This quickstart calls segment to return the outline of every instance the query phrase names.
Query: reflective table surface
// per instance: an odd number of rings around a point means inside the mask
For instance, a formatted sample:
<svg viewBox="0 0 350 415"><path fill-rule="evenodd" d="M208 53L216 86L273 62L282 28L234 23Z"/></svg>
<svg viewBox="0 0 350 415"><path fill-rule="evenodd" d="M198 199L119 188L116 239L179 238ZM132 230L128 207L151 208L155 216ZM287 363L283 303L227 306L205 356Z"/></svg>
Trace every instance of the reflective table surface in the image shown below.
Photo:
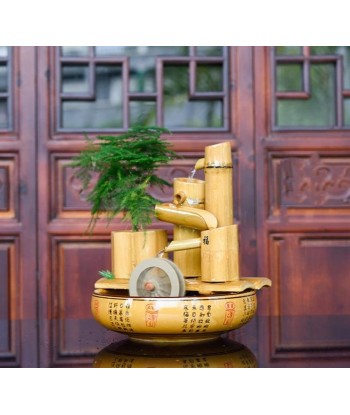
<svg viewBox="0 0 350 415"><path fill-rule="evenodd" d="M169 345L159 345L138 343L129 339L124 340L110 344L97 353L93 362L93 368L258 368L258 363L257 358L249 348L242 344L223 337L216 340L199 344Z"/></svg>

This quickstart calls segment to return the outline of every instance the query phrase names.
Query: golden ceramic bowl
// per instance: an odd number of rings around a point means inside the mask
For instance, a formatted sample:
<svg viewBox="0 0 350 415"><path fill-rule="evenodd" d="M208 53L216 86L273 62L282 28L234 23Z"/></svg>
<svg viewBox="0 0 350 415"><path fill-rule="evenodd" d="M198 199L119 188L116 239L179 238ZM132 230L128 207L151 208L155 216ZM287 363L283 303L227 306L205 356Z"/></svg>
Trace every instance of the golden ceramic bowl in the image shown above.
<svg viewBox="0 0 350 415"><path fill-rule="evenodd" d="M210 342L200 344L178 345L168 345L164 347L152 344L145 344L141 345L128 339L113 343L101 350L95 357L93 364L93 368L254 368L258 367L257 359L250 349L243 345L223 338L219 338Z"/></svg>
<svg viewBox="0 0 350 415"><path fill-rule="evenodd" d="M92 295L91 306L92 313L96 321L109 330L127 334L131 340L147 343L171 342L184 343L203 342L215 339L224 333L239 328L252 319L256 312L257 307L256 294L255 290L250 290L240 293L229 293L204 296L168 297L128 297L125 291L96 289Z"/></svg>

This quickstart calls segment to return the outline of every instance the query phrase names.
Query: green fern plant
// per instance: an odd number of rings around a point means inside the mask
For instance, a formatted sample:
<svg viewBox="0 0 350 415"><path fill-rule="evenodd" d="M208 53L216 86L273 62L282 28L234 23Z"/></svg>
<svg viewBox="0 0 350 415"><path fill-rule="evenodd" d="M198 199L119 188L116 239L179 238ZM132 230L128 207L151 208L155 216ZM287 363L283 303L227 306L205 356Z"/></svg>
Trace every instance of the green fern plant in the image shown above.
<svg viewBox="0 0 350 415"><path fill-rule="evenodd" d="M74 174L82 183L82 191L92 187L86 199L91 203L91 220L88 228L92 230L98 219L105 214L109 222L118 214L123 213L123 220L130 221L133 231L145 229L151 224L154 218L154 206L160 202L149 193L150 187L162 187L172 185L157 175L156 170L160 167L179 157L171 148L171 144L160 136L171 133L167 129L155 126L147 127L131 127L127 132L118 136L97 136L94 141L86 137L86 148L73 159L70 165L76 170ZM92 186L94 173L98 177L97 182Z"/></svg>

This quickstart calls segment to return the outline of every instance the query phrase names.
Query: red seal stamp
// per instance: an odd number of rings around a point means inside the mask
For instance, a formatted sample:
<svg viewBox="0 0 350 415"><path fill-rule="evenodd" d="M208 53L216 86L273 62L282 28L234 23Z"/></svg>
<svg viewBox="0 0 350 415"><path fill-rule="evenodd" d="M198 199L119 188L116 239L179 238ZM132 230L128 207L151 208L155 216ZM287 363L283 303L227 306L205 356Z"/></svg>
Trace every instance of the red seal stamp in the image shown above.
<svg viewBox="0 0 350 415"><path fill-rule="evenodd" d="M158 310L154 310L154 307L152 303L148 304L147 304L145 308L145 323L147 327L155 327L157 322L158 312Z"/></svg>
<svg viewBox="0 0 350 415"><path fill-rule="evenodd" d="M225 305L225 315L223 325L228 325L232 324L235 312L235 304L232 302L226 302Z"/></svg>

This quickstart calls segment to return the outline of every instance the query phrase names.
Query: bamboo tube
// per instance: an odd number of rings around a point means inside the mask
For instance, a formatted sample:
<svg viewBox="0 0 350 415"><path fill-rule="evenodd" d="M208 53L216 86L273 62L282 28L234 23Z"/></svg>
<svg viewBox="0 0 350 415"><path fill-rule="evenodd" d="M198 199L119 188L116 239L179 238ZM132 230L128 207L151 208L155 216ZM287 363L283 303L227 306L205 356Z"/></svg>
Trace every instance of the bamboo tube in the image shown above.
<svg viewBox="0 0 350 415"><path fill-rule="evenodd" d="M112 272L116 278L129 279L134 268L143 260L155 257L165 248L168 243L168 238L166 230L150 230L146 231L135 232L129 231L121 231L111 232L112 267Z"/></svg>
<svg viewBox="0 0 350 415"><path fill-rule="evenodd" d="M205 187L205 182L202 180L191 178L175 178L173 182L174 198L174 204L180 204L184 206L195 207L195 208L204 209L204 199L205 195L204 193Z"/></svg>
<svg viewBox="0 0 350 415"><path fill-rule="evenodd" d="M172 204L163 204L155 206L155 214L158 219L162 221L195 229L200 230L212 229L217 227L217 221L214 215L207 211L202 209L193 208L184 206L176 206Z"/></svg>
<svg viewBox="0 0 350 415"><path fill-rule="evenodd" d="M173 182L174 190L174 202L178 207L187 208L194 208L203 211L204 207L205 189L205 182L202 180L191 178L175 178ZM175 264L178 266L185 277L200 277L201 273L201 258L200 243L198 247L174 252L173 259ZM198 239L200 240L200 230L193 228L190 223L185 224L174 224L174 241L172 244L179 242ZM217 223L216 218L207 218L204 220L207 227L216 227Z"/></svg>
<svg viewBox="0 0 350 415"><path fill-rule="evenodd" d="M207 282L226 282L239 280L239 252L238 229L238 225L236 224L205 231L202 231L201 236L202 243L201 248L201 263L202 273L201 280Z"/></svg>
<svg viewBox="0 0 350 415"><path fill-rule="evenodd" d="M164 250L164 252L175 252L179 251L196 249L201 247L201 241L200 237L198 238L187 239L181 240L175 240L170 243Z"/></svg>
<svg viewBox="0 0 350 415"><path fill-rule="evenodd" d="M214 145L205 147L205 158L197 161L194 169L199 169L204 168L205 176L205 209L213 214L218 219L218 227L227 226L234 223L233 200L232 160L231 147L229 142L225 142Z"/></svg>

